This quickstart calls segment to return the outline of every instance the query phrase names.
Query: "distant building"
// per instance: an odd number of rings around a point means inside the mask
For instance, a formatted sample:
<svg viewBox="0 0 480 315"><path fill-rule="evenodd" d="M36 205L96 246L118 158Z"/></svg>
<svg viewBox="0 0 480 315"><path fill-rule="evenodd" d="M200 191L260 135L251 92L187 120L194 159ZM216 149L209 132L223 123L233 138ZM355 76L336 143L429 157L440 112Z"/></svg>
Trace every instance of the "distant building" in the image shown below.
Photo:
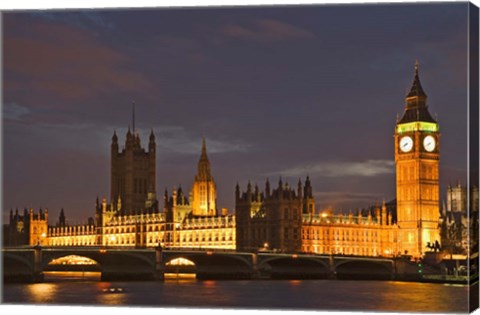
<svg viewBox="0 0 480 315"><path fill-rule="evenodd" d="M119 152L118 138L115 131L112 138L111 151L111 193L110 197L115 209L124 214L131 214L137 211L142 211L146 208L158 208L158 203L156 197L156 152L155 137L152 129L149 137L148 152L142 147L139 135L135 133L134 129L132 134L129 127L126 137L125 145L123 149Z"/></svg>
<svg viewBox="0 0 480 315"><path fill-rule="evenodd" d="M478 186L474 185L469 192L467 188L459 183L455 186L447 186L446 202L443 206L442 212L440 233L444 250L448 253L453 254L467 254L478 247L478 235L479 203L479 191Z"/></svg>
<svg viewBox="0 0 480 315"><path fill-rule="evenodd" d="M302 246L301 234L302 224L302 211L304 207L304 199L302 195L302 184L299 182L297 190L290 188L287 183L284 187L282 180L280 179L277 187L271 191L269 181L267 180L264 192L260 192L256 184L254 190L249 182L246 192L241 193L238 184L236 188L235 199L235 205L237 221L237 239L236 246L238 250L243 251L257 250L260 248L276 249L288 252L297 252L301 250Z"/></svg>
<svg viewBox="0 0 480 315"><path fill-rule="evenodd" d="M202 144L201 156L198 165L198 169L192 189L192 215L197 216L217 216L216 197L216 188L214 180L211 174L210 163L207 155L205 139L203 139Z"/></svg>
<svg viewBox="0 0 480 315"><path fill-rule="evenodd" d="M24 208L23 215L19 213L18 208L14 213L11 209L10 214L9 224L4 234L6 238L4 241L5 244L10 246L33 245L48 245L48 208L44 212L41 208L38 213L34 213L33 209L28 210Z"/></svg>
<svg viewBox="0 0 480 315"><path fill-rule="evenodd" d="M208 159L205 139L203 140L200 159L198 163L198 172L194 180L192 191L187 198L181 187L173 189L171 196L165 189L163 212L154 203L150 204L148 196L144 199L145 203L144 208L127 208L120 194L120 199L112 189L113 200L109 204L104 197L100 203L97 197L96 208L96 219L85 225L77 226L70 226L60 223L66 221L62 210L57 227L49 227L48 244L52 246L88 246L95 245L129 247L155 247L159 245L170 247L212 248L235 249L235 216L225 212L218 214L216 208L216 190L215 183L211 174L210 163ZM122 162L121 169L136 169L131 166L140 163L149 164L142 159L146 157L145 152L138 151L140 157L137 161L133 159L126 159ZM150 144L154 143L153 131L150 137ZM130 178L140 178L143 176L135 175ZM121 171L111 178L117 178ZM150 152L155 152L154 148L150 148ZM137 205L140 205L139 197Z"/></svg>

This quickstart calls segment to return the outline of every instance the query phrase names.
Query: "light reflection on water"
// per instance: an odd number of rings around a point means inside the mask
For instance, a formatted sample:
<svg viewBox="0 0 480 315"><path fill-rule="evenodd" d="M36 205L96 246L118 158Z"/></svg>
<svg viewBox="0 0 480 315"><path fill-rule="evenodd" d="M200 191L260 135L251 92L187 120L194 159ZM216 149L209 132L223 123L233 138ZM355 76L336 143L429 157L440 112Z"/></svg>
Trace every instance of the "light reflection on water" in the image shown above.
<svg viewBox="0 0 480 315"><path fill-rule="evenodd" d="M54 299L57 294L58 287L53 284L49 283L36 283L38 284L28 285L26 289L31 297L32 301L31 302L35 304L53 303Z"/></svg>
<svg viewBox="0 0 480 315"><path fill-rule="evenodd" d="M244 281L202 281L191 278L173 279L163 282L102 282L92 281L56 282L36 284L8 284L3 287L4 303L13 304L20 303L74 305L115 305L175 307L190 307L272 309L348 310L385 311L436 312L467 312L467 303L468 287L426 283L391 282L377 281L341 281L327 280L287 281L280 280Z"/></svg>

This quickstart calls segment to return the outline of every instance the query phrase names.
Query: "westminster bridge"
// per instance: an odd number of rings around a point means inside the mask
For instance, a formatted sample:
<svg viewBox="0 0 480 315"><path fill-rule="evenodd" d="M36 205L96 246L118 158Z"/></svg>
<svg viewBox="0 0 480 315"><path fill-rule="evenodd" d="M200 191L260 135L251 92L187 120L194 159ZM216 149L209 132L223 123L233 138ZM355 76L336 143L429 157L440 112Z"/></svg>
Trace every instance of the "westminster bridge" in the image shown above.
<svg viewBox="0 0 480 315"><path fill-rule="evenodd" d="M56 259L73 255L89 258L95 262L95 270L101 271L101 279L106 281L119 280L163 280L165 275L169 273L195 273L198 279L370 279L388 280L409 278L415 281L419 276L418 265L404 259L395 258L301 254L294 254L263 252L255 253L208 249L188 249L134 248L130 249L109 247L26 247L6 248L2 249L4 281L42 282L44 271L56 270L51 262ZM171 265L175 261L179 259L190 262L186 265Z"/></svg>

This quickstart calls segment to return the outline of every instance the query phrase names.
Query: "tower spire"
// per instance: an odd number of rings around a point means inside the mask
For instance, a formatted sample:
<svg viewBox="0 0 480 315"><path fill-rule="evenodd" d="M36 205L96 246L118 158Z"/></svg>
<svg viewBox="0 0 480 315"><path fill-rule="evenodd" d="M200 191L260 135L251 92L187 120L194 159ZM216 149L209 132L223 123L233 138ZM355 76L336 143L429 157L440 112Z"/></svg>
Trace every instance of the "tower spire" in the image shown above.
<svg viewBox="0 0 480 315"><path fill-rule="evenodd" d="M211 178L210 169L210 163L207 155L206 142L205 137L202 138L202 142L201 155L198 164L198 173L197 175L198 179L207 180Z"/></svg>
<svg viewBox="0 0 480 315"><path fill-rule="evenodd" d="M414 75L414 79L410 91L407 96L407 98L414 97L426 97L426 95L421 85L419 77L419 63L418 58L415 63L414 69L415 69Z"/></svg>
<svg viewBox="0 0 480 315"><path fill-rule="evenodd" d="M133 132L135 135L135 102L133 99L132 104L132 124Z"/></svg>
<svg viewBox="0 0 480 315"><path fill-rule="evenodd" d="M203 158L208 159L207 154L206 148L206 144L205 137L202 137L202 141L201 158Z"/></svg>
<svg viewBox="0 0 480 315"><path fill-rule="evenodd" d="M401 119L396 122L399 124L407 123L417 121L430 122L434 123L436 122L429 113L427 103L427 96L422 87L419 77L419 63L417 59L414 68L414 78L410 90L406 96L405 101L406 104L404 112Z"/></svg>

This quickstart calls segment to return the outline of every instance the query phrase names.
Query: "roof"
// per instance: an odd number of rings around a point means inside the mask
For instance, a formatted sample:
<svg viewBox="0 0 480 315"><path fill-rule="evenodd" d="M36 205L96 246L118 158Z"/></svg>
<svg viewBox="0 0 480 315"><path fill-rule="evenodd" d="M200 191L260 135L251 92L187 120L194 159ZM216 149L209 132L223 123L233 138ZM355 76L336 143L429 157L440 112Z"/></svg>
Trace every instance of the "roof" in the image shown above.
<svg viewBox="0 0 480 315"><path fill-rule="evenodd" d="M413 81L412 86L410 90L406 97L406 105L405 110L402 117L397 123L400 124L418 121L427 122L431 122L436 123L435 119L431 116L428 110L426 103L427 96L422 87L419 77L418 62L415 65L415 72Z"/></svg>

